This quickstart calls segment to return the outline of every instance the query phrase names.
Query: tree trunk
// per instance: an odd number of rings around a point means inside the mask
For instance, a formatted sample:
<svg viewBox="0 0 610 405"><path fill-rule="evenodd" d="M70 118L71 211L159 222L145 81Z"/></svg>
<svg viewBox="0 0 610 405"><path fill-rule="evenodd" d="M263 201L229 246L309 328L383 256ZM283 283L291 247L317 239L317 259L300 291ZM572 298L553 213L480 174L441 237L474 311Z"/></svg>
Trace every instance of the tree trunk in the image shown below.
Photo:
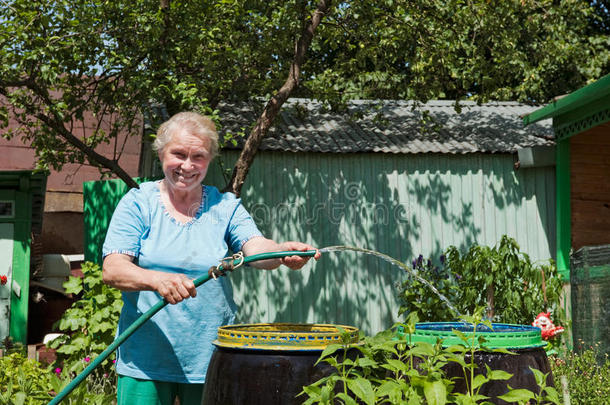
<svg viewBox="0 0 610 405"><path fill-rule="evenodd" d="M307 50L311 43L316 29L331 6L332 0L320 0L317 5L312 17L304 28L295 46L295 54L290 69L288 78L279 90L267 103L255 126L250 133L246 141L242 151L234 167L230 181L223 191L229 191L239 196L247 175L252 164L256 153L263 139L267 134L274 120L280 111L283 104L298 85L301 71L301 67L305 59Z"/></svg>

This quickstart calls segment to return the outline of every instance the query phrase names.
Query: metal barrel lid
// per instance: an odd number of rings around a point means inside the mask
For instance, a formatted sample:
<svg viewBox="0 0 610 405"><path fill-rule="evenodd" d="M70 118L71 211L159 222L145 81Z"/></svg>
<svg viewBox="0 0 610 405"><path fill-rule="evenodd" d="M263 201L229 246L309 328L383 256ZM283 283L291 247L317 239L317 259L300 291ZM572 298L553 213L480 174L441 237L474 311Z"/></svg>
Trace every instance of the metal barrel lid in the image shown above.
<svg viewBox="0 0 610 405"><path fill-rule="evenodd" d="M539 348L548 345L542 338L540 328L527 325L508 324L500 323L491 323L492 328L482 324L477 326L476 336L481 336L485 339L484 346L491 349L505 348L506 349L520 349ZM464 342L452 331L456 330L459 331L469 338L473 337L473 325L469 323L457 322L424 322L416 324L415 332L411 336L411 342L426 342L434 345L439 339L443 340L443 347L455 345L464 345ZM404 332L399 331L398 336L403 339L408 338ZM478 340L474 344L475 348L480 346Z"/></svg>
<svg viewBox="0 0 610 405"><path fill-rule="evenodd" d="M359 339L359 332L357 328L350 326L326 324L265 323L264 323L256 324L241 324L218 327L218 338L212 343L218 347L225 348L252 350L321 351L331 344L342 344L342 331L349 333L349 343L357 343Z"/></svg>

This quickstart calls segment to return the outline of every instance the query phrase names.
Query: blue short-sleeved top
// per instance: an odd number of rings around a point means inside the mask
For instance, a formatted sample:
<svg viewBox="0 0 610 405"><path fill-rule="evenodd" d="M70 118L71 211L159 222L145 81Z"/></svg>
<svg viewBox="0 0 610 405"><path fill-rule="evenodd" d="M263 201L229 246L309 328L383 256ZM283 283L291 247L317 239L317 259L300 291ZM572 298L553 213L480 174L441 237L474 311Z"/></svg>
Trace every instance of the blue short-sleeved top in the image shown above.
<svg viewBox="0 0 610 405"><path fill-rule="evenodd" d="M192 220L184 225L169 215L161 201L159 182L148 182L140 185L140 189L132 189L121 199L112 217L103 247L103 256L113 253L122 253L135 257L138 265L146 269L182 273L193 279L205 274L211 266L217 265L230 251L239 252L246 241L261 234L251 217L232 193L221 193L214 187L204 186L201 206ZM217 327L234 322L236 306L232 298L232 291L228 280L223 277L216 280L211 280L200 286L196 297L187 299L175 305L167 305L144 324L120 346L117 352L117 370L119 374L137 378L186 383L203 383L213 350L212 342L217 336ZM152 291L122 292L124 303L119 322L117 334L121 333L141 315L162 298L158 293Z"/></svg>

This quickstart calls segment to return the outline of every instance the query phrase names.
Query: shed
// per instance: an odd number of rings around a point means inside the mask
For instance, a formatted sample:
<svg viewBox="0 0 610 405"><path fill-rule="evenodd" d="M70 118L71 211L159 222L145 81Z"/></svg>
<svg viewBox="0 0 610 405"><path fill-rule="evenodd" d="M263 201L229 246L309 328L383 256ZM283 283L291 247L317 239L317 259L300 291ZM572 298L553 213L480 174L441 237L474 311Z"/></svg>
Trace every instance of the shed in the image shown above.
<svg viewBox="0 0 610 405"><path fill-rule="evenodd" d="M556 167L557 195L557 261L559 270L570 283L571 308L573 336L576 347L598 345L599 352L610 354L610 74L528 115L523 119L526 125L551 119L557 144Z"/></svg>
<svg viewBox="0 0 610 405"><path fill-rule="evenodd" d="M523 128L521 116L534 111L534 107L508 102L479 105L469 102L461 102L461 112L456 112L454 101L433 101L423 104L400 101L356 101L349 104L345 113L332 113L322 104L311 100L292 99L285 106L255 160L242 191L243 202L265 235L276 240L303 240L321 248L333 245L349 245L379 251L407 263L420 254L436 262L450 244L466 250L471 244L495 245L504 234L514 237L533 260L549 260L555 252L555 186L553 161L516 167L519 149L554 147L551 125L546 123ZM325 254L315 265L311 264L300 272L276 271L272 272L242 271L231 275L236 301L240 307L239 322L311 322L355 325L370 334L391 326L398 318L397 288L405 278L405 272L373 257L343 252ZM109 216L124 190L114 181L105 184L89 183L85 184L85 207L86 235L91 238L86 245L86 257L96 260ZM223 133L247 130L257 117L260 105L244 104L224 104L219 107ZM240 151L239 145L224 147L220 158L209 169L206 183L222 188L226 182L222 168L231 168ZM161 173L151 170L143 174L153 177Z"/></svg>
<svg viewBox="0 0 610 405"><path fill-rule="evenodd" d="M570 252L586 246L610 244L610 155L610 74L597 81L566 96L558 98L543 108L534 111L524 117L525 126L551 119L557 146L556 152L557 210L557 264L560 272L569 280Z"/></svg>
<svg viewBox="0 0 610 405"><path fill-rule="evenodd" d="M0 276L4 276L0 288L0 341L9 335L15 342L26 344L28 313L30 273L35 267L30 258L32 235L40 235L42 226L42 218L44 202L44 193L46 186L46 175L29 171L0 171Z"/></svg>

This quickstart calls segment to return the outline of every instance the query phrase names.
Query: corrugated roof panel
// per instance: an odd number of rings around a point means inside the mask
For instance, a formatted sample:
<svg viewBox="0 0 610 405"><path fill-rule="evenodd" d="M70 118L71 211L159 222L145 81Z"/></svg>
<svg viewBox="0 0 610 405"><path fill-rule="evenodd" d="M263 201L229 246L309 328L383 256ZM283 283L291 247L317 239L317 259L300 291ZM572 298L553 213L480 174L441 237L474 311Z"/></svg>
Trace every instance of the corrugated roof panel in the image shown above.
<svg viewBox="0 0 610 405"><path fill-rule="evenodd" d="M285 103L276 126L270 130L260 149L299 152L321 152L344 153L364 152L401 153L458 153L489 152L511 153L520 148L543 145L552 145L553 132L549 122L531 125L524 129L521 117L535 110L533 107L513 102L500 102L478 105L472 102L460 102L461 112L455 111L455 101L431 101L425 104L402 101L354 101L349 104L347 113L328 113L319 102L303 99L292 99ZM223 104L219 106L224 130L234 131L242 127L247 127L256 120L255 106L246 104Z"/></svg>

